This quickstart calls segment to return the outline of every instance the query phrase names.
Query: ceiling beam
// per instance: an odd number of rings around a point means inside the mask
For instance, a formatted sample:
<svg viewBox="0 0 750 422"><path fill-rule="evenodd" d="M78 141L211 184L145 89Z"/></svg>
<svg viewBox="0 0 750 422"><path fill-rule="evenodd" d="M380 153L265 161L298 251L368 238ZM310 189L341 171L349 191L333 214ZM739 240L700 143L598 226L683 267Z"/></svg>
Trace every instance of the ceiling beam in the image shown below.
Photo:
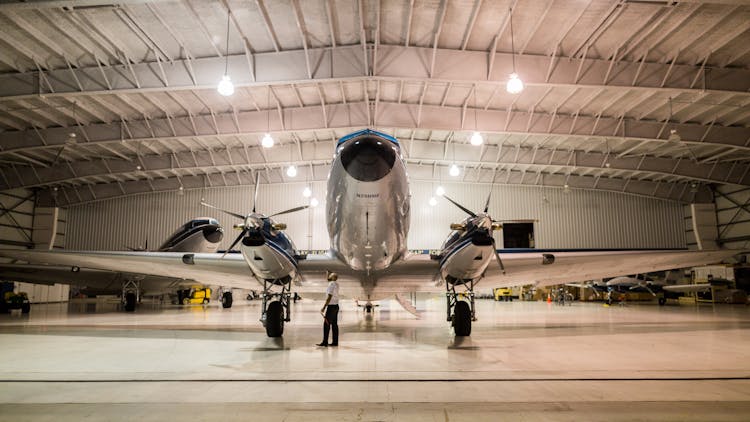
<svg viewBox="0 0 750 422"><path fill-rule="evenodd" d="M454 154L447 158L443 153L444 147L434 141L415 139L412 143L412 152L406 162L412 164L430 163L447 167L454 163L462 167L495 169L500 165L509 168L522 168L548 173L548 167L555 167L565 174L578 174L596 171L604 173L607 178L616 178L620 175L652 182L658 176L672 176L681 182L723 183L726 174L735 179L740 178L745 167L735 169L727 167L716 172L716 165L700 164L681 159L676 166L673 160L654 157L612 157L606 152L588 152L581 150L572 151L518 145L514 148L501 148L497 145L484 145L483 150L488 157L494 157L492 161L476 161L477 148L464 143L454 145ZM90 178L111 176L120 179L130 177L155 179L162 178L161 172L169 171L173 173L188 174L195 170L202 172L222 171L229 167L240 166L244 168L277 167L293 164L301 168L310 164L328 163L333 146L332 142L319 143L302 141L301 143L314 144L314 148L304 148L291 142L278 146L265 160L263 148L257 144L252 147L223 147L223 151L219 149L194 150L177 152L168 155L154 154L138 154L138 167L132 161L115 158L94 160L77 166L75 171L69 162L62 162L47 168L18 168L16 172L4 174L8 185L2 189L29 188L84 184ZM301 155L301 160L290 160L296 149Z"/></svg>
<svg viewBox="0 0 750 422"><path fill-rule="evenodd" d="M216 188L228 186L253 186L255 182L253 175L259 171L266 171L269 178L265 183L284 183L280 172L289 162L278 164L264 164L253 166L232 165L213 168L193 169L172 177L134 180L129 179L114 183L94 183L60 187L56 190L49 189L37 192L38 203L43 206L53 205L62 207L151 192L177 192L182 185L184 190ZM570 188L599 190L681 202L710 202L711 194L704 185L691 190L691 183L669 183L635 180L619 177L606 178L596 174L585 176L581 175L544 172L533 167L485 166L470 162L462 162L463 176L469 176L474 183L515 185L560 188L567 184ZM425 162L408 162L407 166L411 181L434 181L437 173L442 174L445 181L452 180L447 174L450 163L437 160L429 160ZM300 171L310 173L286 183L324 182L331 162L329 158L300 167Z"/></svg>
<svg viewBox="0 0 750 422"><path fill-rule="evenodd" d="M325 112L320 105L279 109L269 115L268 110L218 113L167 118L155 118L148 121L132 119L126 123L92 124L85 127L87 144L108 144L116 146L124 141L135 143L186 138L210 140L229 136L246 135L263 135L268 123L270 132L320 130L320 123L324 118L331 129L369 126L367 117L368 103L360 101L325 105ZM477 115L477 129L485 133L541 135L545 136L554 135L567 139L576 139L586 142L630 141L634 143L646 142L656 147L668 144L669 130L664 130L664 122L578 114L574 115L555 113L476 109L472 106L466 108ZM461 106L442 106L399 103L380 100L378 107L378 126L386 128L449 130L460 130L463 110ZM749 155L750 147L745 145L750 137L750 128L710 126L677 122L669 124L669 128L677 131L681 138L680 145L692 148L723 146ZM69 137L70 128L50 128L24 131L8 131L0 133L0 157L8 153L44 149L53 149L65 144Z"/></svg>
<svg viewBox="0 0 750 422"><path fill-rule="evenodd" d="M548 56L523 55L516 57L516 68L527 87L542 86L562 86L661 91L674 97L682 93L693 94L699 92L731 92L740 97L750 97L750 70L735 68L712 68L707 78L705 88L691 88L695 74L702 66L620 61L615 69L611 71L609 60L558 57L550 69ZM128 70L134 77L123 78L121 66L69 68L41 71L49 84L39 87L40 71L33 71L0 75L0 101L10 101L43 95L52 97L137 92L141 93L201 89L215 89L215 84L224 72L224 57L215 57L190 60L175 60L173 65L160 67L157 61L132 64ZM236 87L276 84L309 83L311 79L321 82L362 77L362 46L340 46L334 49L313 49L263 53L254 54L256 75L248 73L246 54L229 55L229 72ZM379 45L378 50L378 77L401 79L504 84L510 71L510 54L498 53L491 74L486 52ZM307 58L314 58L318 64L308 77ZM434 69L430 59L425 62L424 57L432 57L434 51ZM636 86L631 83L639 75Z"/></svg>

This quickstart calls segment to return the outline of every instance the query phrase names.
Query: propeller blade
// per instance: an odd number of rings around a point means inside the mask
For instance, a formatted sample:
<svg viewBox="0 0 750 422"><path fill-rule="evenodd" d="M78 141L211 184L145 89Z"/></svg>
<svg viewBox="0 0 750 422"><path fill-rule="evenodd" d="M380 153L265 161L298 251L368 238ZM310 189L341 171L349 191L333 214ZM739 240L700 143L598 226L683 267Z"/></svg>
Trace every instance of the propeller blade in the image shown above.
<svg viewBox="0 0 750 422"><path fill-rule="evenodd" d="M286 210L270 215L269 218L285 214L291 213L309 208L309 205L303 205L305 206L300 206Z"/></svg>
<svg viewBox="0 0 750 422"><path fill-rule="evenodd" d="M477 217L477 215L473 212L467 208L461 205L447 196L448 195L443 195L443 199L444 198L452 203L460 209L465 212L472 217Z"/></svg>
<svg viewBox="0 0 750 422"><path fill-rule="evenodd" d="M233 216L242 220L245 220L246 216L241 214L222 209L207 203L202 200L200 201L201 205L223 212L229 215Z"/></svg>
<svg viewBox="0 0 750 422"><path fill-rule="evenodd" d="M491 196L492 194L492 189L491 189L488 195L484 209L483 213L487 213L489 208Z"/></svg>
<svg viewBox="0 0 750 422"><path fill-rule="evenodd" d="M502 271L503 274L506 274L506 272L502 261L497 250L497 249L494 237L492 241L493 250L497 262Z"/></svg>
<svg viewBox="0 0 750 422"><path fill-rule="evenodd" d="M247 228L243 228L243 229L239 235L221 257L222 260L244 236L248 230Z"/></svg>
<svg viewBox="0 0 750 422"><path fill-rule="evenodd" d="M260 179L260 175L256 172L256 181L254 193L252 213L256 213L256 208L258 195Z"/></svg>

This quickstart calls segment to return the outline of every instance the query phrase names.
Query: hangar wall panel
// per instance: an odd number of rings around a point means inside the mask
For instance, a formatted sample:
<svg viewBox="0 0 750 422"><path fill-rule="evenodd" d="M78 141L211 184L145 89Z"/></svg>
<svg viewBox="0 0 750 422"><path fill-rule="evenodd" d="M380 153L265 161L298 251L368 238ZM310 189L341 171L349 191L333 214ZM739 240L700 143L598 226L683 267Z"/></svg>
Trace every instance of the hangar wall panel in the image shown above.
<svg viewBox="0 0 750 422"><path fill-rule="evenodd" d="M561 189L494 185L489 213L499 220L534 219L536 248L686 248L683 209L678 203L601 191L572 190L567 194ZM67 248L74 249L117 250L144 245L147 238L150 250L156 248L180 225L192 218L206 216L216 217L225 228L225 237L220 248L227 248L237 234L229 228L238 220L199 205L201 198L216 206L245 214L252 209L253 186L190 190L181 195L177 193L146 194L80 205L68 209ZM408 246L412 249L438 249L449 232L449 224L464 219L464 213L440 197L435 208L427 204L438 183L412 181L411 224ZM299 249L328 249L329 241L325 221L325 181L312 184L313 194L320 202L319 207L277 218L288 225L288 232ZM301 193L306 183L260 185L257 211L268 214L308 203ZM448 195L473 210L482 211L489 190L489 184L443 183ZM502 247L502 236L498 235L498 246Z"/></svg>
<svg viewBox="0 0 750 422"><path fill-rule="evenodd" d="M91 203L73 207L68 210L68 222L67 245L68 249L123 250L129 247L144 247L147 240L149 249L156 249L181 225L193 218L206 216L217 218L226 231L220 249L228 248L238 233L230 228L241 221L225 214L200 205L201 199L218 207L242 214L250 213L253 206L253 185L225 188L187 190L182 194L175 192L140 195ZM318 207L278 217L275 221L288 223L288 233L299 249L327 249L329 244L325 220L325 182L310 183L314 195L321 203ZM294 207L307 204L309 200L301 195L306 183L290 183L286 184L261 185L259 189L257 211L268 215Z"/></svg>
<svg viewBox="0 0 750 422"><path fill-rule="evenodd" d="M610 192L572 189L566 194L563 189L521 186L494 185L488 213L496 220L534 220L535 243L537 248L682 248L686 247L682 207L677 203ZM416 182L411 184L412 192L412 231L409 238L411 248L434 248L426 245L440 245L447 235L450 222L460 222L467 215L445 200L437 197L438 203L434 208L427 203L439 183ZM490 189L488 184L443 183L447 195L472 210L482 211ZM499 248L502 244L502 236L498 233L495 237Z"/></svg>

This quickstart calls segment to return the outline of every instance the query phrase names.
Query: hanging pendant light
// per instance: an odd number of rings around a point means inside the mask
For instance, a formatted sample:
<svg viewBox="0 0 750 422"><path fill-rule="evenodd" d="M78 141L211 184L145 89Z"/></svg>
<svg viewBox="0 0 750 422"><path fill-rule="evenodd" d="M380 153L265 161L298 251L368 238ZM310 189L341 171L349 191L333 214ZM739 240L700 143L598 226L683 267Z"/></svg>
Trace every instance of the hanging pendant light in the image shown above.
<svg viewBox="0 0 750 422"><path fill-rule="evenodd" d="M289 177L293 178L297 176L297 169L294 165L290 165L287 169L286 173L288 177Z"/></svg>
<svg viewBox="0 0 750 422"><path fill-rule="evenodd" d="M308 198L311 196L312 192L310 188L306 186L303 190L302 195L304 196L302 197Z"/></svg>
<svg viewBox="0 0 750 422"><path fill-rule="evenodd" d="M452 164L449 170L449 175L453 177L457 177L460 173L460 170L456 164Z"/></svg>
<svg viewBox="0 0 750 422"><path fill-rule="evenodd" d="M264 148L270 148L274 146L275 142L270 133L265 133L264 137L262 138L261 143Z"/></svg>
<svg viewBox="0 0 750 422"><path fill-rule="evenodd" d="M437 205L437 201L435 197L431 197L428 202L429 202L429 205L434 207L435 206Z"/></svg>
<svg viewBox="0 0 750 422"><path fill-rule="evenodd" d="M315 198L312 198L310 201L310 206L313 207L317 207L319 205L319 201Z"/></svg>
<svg viewBox="0 0 750 422"><path fill-rule="evenodd" d="M445 193L445 188L444 190L443 186L438 186L435 191L436 195L441 196L443 196Z"/></svg>
<svg viewBox="0 0 750 422"><path fill-rule="evenodd" d="M483 144L484 140L480 132L476 131L471 135L470 141L471 145L478 146Z"/></svg>
<svg viewBox="0 0 750 422"><path fill-rule="evenodd" d="M228 74L229 46L229 32L230 18L231 12L228 8L227 13L227 26L226 39L225 62L225 71L223 76L221 80L218 84L217 89L218 93L223 96L232 96L235 90L234 86Z"/></svg>
<svg viewBox="0 0 750 422"><path fill-rule="evenodd" d="M516 72L515 60L514 39L513 27L512 18L512 7L509 11L511 37L512 57L512 61L513 71L510 75L506 85L506 89L508 93L513 94L517 94L523 91L524 85L518 74Z"/></svg>

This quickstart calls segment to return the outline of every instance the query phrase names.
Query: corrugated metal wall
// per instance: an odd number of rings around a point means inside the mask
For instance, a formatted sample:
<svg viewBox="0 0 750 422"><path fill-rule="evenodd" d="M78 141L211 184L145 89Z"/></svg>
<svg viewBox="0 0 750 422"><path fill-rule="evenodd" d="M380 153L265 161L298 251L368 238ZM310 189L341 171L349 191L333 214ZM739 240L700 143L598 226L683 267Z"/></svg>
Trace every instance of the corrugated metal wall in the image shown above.
<svg viewBox="0 0 750 422"><path fill-rule="evenodd" d="M676 203L608 192L575 190L565 193L562 189L510 186L493 187L490 213L497 219L535 219L536 248L683 248L686 244L682 206ZM193 217L210 216L217 218L226 229L239 221L199 205L201 198L219 207L242 213L251 211L253 186L186 191L182 196L176 193L148 194L93 203L69 208L67 246L71 249L119 250L129 246L143 246L147 237L150 249L157 247L180 225ZM411 186L412 196L412 220L408 246L413 249L437 249L448 234L450 223L462 220L466 215L441 197L434 208L427 203L438 183L413 182ZM325 182L312 183L314 194L320 201L319 207L278 218L289 225L287 232L300 249L328 249L329 243L325 222ZM301 193L306 183L260 185L258 211L268 214L306 203ZM447 194L471 209L481 211L490 188L488 184L444 183ZM237 233L228 229L221 248L227 248ZM502 245L501 235L497 245Z"/></svg>
<svg viewBox="0 0 750 422"><path fill-rule="evenodd" d="M176 192L140 195L71 207L69 211L67 244L69 249L120 250L130 247L142 247L148 239L149 249L156 249L181 225L193 218L205 216L217 218L225 229L225 237L220 248L227 248L239 232L231 230L232 225L241 221L230 216L200 205L201 198L215 206L243 214L251 212L254 186L243 186L226 188L187 190L181 195ZM287 231L299 249L325 249L329 244L324 215L325 211L324 200L325 182L310 183L314 195L321 203L318 207L275 218L278 222L286 222L289 227ZM288 184L261 185L259 189L257 211L268 215L308 203L308 199L301 196L306 183L290 183Z"/></svg>
<svg viewBox="0 0 750 422"><path fill-rule="evenodd" d="M489 214L497 220L534 219L535 243L538 248L685 248L685 238L682 207L676 203L603 191L571 190L566 194L562 189L537 187L496 185L492 190ZM448 232L449 223L462 220L466 215L444 199L438 198L438 206L430 207L428 203L438 183L412 182L412 197L413 229L410 236L410 248L431 248L440 244ZM474 211L482 211L490 189L489 185L443 183L447 195ZM502 237L499 233L496 237L498 247L502 246Z"/></svg>

